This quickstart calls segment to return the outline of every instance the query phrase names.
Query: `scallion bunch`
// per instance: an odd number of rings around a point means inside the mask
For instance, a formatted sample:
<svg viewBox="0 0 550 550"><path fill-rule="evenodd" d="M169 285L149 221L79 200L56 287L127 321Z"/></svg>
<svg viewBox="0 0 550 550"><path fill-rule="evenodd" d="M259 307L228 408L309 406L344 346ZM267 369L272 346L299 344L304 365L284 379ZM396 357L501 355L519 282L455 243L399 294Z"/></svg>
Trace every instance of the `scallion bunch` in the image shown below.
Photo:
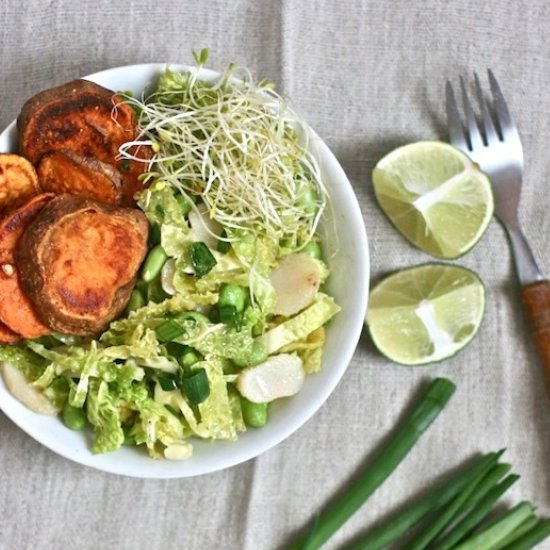
<svg viewBox="0 0 550 550"><path fill-rule="evenodd" d="M500 498L520 477L510 472L511 465L499 462L504 450L478 457L443 484L436 487L426 494L354 540L345 550L381 550L396 542L402 543L407 550L526 550L533 547L550 535L550 520L537 517L534 506L529 502L525 501L497 515L493 512ZM296 542L291 546L291 550L317 550L358 510L376 489L384 482L407 455L418 439L440 413L454 392L455 385L447 379L439 378L433 381L403 422L392 435L375 458L343 495L315 517L312 527Z"/></svg>

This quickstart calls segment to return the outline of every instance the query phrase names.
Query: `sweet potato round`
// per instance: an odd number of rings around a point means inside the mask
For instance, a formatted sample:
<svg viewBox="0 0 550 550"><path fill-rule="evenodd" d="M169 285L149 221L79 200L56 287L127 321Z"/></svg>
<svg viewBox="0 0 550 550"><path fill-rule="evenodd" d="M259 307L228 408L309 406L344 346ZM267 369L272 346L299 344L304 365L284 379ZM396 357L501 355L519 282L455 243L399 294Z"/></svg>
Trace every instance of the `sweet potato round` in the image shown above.
<svg viewBox="0 0 550 550"><path fill-rule="evenodd" d="M123 102L114 92L90 81L79 79L38 93L25 102L17 120L20 153L36 165L45 154L57 151L70 151L82 157L92 158L111 165L119 171L122 179L122 202L126 205L134 205L133 195L144 187L139 177L146 167L146 162L133 161L127 162L119 157L119 148L123 143L135 140L137 136L137 125L135 116L131 107ZM152 154L149 147L141 146L139 150L135 148L131 153L148 160Z"/></svg>
<svg viewBox="0 0 550 550"><path fill-rule="evenodd" d="M15 344L19 342L23 339L20 335L14 332L10 329L4 324L0 322L0 345L8 345Z"/></svg>
<svg viewBox="0 0 550 550"><path fill-rule="evenodd" d="M43 156L36 168L41 189L58 195L68 194L109 204L120 204L122 195L121 175L112 165L102 162L94 158L84 157L68 150L48 153Z"/></svg>
<svg viewBox="0 0 550 550"><path fill-rule="evenodd" d="M103 330L125 307L136 279L137 273L147 251L148 223L143 213L138 210L108 205L68 195L62 195L53 199L40 213L20 239L16 254L16 261L22 276L23 288L34 304L39 314L46 324L55 330L63 333L81 335L94 335Z"/></svg>
<svg viewBox="0 0 550 550"><path fill-rule="evenodd" d="M36 172L32 164L25 158L19 155L7 153L2 153L0 156L0 214L4 214L14 209L23 204L31 197L39 194L41 190L38 181Z"/></svg>
<svg viewBox="0 0 550 550"><path fill-rule="evenodd" d="M9 214L0 224L0 322L13 332L25 338L35 338L48 333L50 329L43 323L35 308L33 303L24 292L22 286L22 277L15 260L15 254L20 238L46 205L53 198L52 194L44 193L33 197L17 209ZM4 330L4 337L0 337L3 342L12 343L14 337Z"/></svg>

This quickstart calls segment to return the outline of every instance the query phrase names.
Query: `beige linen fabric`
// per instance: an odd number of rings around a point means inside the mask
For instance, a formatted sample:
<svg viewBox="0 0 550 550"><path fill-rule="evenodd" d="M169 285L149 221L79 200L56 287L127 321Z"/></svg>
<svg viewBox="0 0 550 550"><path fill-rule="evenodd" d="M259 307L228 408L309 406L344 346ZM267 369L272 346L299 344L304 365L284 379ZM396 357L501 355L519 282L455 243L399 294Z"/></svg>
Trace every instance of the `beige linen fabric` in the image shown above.
<svg viewBox="0 0 550 550"><path fill-rule="evenodd" d="M395 146L418 139L445 139L444 81L491 67L500 80L522 134L527 163L520 215L542 268L550 274L548 243L550 232L550 8L547 1L399 0L394 2L350 0L283 1L223 0L166 2L97 0L92 2L3 0L0 4L0 127L4 127L16 116L25 98L37 91L101 69L138 62L192 62L191 49L210 48L213 69L233 60L249 67L256 76L271 79L333 149L354 186L369 234L373 282L391 270L428 261L429 257L405 243L376 206L369 175L376 161ZM117 477L72 463L39 445L0 412L0 546L1 550L114 549L260 550L285 549L292 534L303 528L324 503L338 493L384 438L422 383L436 375L453 378L459 389L447 409L389 481L325 548L341 548L347 540L442 474L478 452L508 447L506 458L523 477L509 493L508 502L531 499L543 514L550 514L550 415L539 366L523 324L509 251L502 228L495 222L476 248L458 262L479 272L488 287L487 313L478 337L464 352L440 365L411 369L395 366L377 355L365 333L345 376L321 410L297 433L261 457L224 471L192 479L161 481Z"/></svg>

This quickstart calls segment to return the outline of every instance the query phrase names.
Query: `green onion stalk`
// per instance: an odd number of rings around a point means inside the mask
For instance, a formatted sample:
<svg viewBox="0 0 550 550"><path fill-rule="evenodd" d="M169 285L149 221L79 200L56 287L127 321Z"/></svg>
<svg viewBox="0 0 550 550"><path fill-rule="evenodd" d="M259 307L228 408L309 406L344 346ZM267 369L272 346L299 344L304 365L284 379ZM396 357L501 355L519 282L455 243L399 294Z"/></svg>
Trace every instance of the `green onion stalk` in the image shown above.
<svg viewBox="0 0 550 550"><path fill-rule="evenodd" d="M319 514L312 529L292 546L292 550L315 550L321 547L363 504L372 494L390 475L408 454L420 437L441 412L455 391L456 387L450 380L443 378L436 378L428 387L404 422L393 434L372 462L343 496Z"/></svg>

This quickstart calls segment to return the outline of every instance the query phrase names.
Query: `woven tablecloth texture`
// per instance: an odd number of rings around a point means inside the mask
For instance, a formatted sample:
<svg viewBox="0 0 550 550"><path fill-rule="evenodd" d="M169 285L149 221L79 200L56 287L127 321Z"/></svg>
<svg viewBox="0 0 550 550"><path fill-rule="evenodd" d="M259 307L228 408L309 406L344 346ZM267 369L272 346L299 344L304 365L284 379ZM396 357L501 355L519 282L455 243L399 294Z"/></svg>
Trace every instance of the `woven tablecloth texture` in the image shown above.
<svg viewBox="0 0 550 550"><path fill-rule="evenodd" d="M426 262L431 258L409 245L392 227L376 205L369 175L378 159L398 145L422 139L445 139L444 81L492 68L500 81L522 135L527 165L520 214L542 269L550 275L550 155L550 4L545 0L460 0L399 0L392 2L365 0L267 1L231 0L161 2L96 0L92 2L1 0L0 5L0 128L15 118L25 98L41 90L99 70L132 63L155 62L192 63L192 50L210 48L210 67L221 70L231 60L248 67L256 77L271 79L333 150L350 179L359 200L368 233L374 283L391 270ZM487 286L488 301L484 322L474 342L463 352L441 364L420 368L401 368L378 356L365 332L345 376L319 412L293 436L260 457L221 472L190 479L163 481L134 479L106 474L68 461L35 442L0 412L0 549L5 550L127 550L281 550L345 484L382 441L422 383L435 376L449 376L459 387L447 409L389 480L325 547L342 548L345 542L436 478L476 453L507 447L506 458L523 477L507 494L507 503L528 499L539 505L540 514L550 515L550 414L538 361L523 324L510 254L502 228L495 221L476 248L457 262L478 271Z"/></svg>

